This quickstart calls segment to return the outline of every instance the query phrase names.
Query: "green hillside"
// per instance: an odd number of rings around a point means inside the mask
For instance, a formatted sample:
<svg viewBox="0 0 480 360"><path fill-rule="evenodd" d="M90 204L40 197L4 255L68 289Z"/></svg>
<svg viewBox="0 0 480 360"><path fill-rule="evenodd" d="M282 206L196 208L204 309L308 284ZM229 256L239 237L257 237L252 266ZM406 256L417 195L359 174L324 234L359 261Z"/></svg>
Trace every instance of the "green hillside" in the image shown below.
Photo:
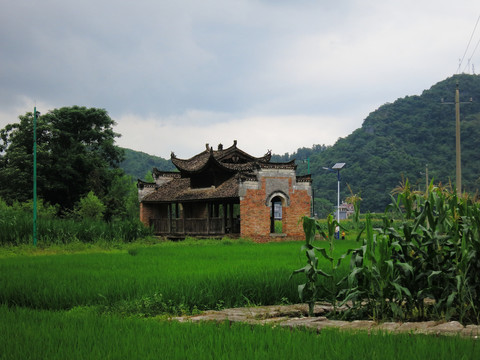
<svg viewBox="0 0 480 360"><path fill-rule="evenodd" d="M430 177L434 177L435 183L455 184L455 105L442 103L441 98L446 102L454 102L456 83L459 83L461 102L473 99L471 103L461 104L462 184L466 191L475 192L480 186L480 154L477 147L480 140L480 76L463 74L454 76L438 83L418 96L408 96L382 106L367 117L362 126L347 137L339 139L335 144L324 151L313 154L310 160L316 199L323 198L336 205L337 184L335 174L326 171L321 167L330 166L337 162L346 162L346 168L341 171L341 200L350 194L346 186L347 182L355 193L362 195L362 211L383 211L388 203L390 191L399 184L403 177L408 178L410 183L419 190L425 190L425 172L427 163ZM305 171L304 164L299 164L299 170Z"/></svg>
<svg viewBox="0 0 480 360"><path fill-rule="evenodd" d="M160 157L150 155L143 152L136 151L129 149L124 149L125 155L124 161L119 164L126 174L131 176L135 179L145 179L145 175L149 172L151 172L154 167L158 168L160 170L169 171L173 171L175 168L171 161L164 159Z"/></svg>

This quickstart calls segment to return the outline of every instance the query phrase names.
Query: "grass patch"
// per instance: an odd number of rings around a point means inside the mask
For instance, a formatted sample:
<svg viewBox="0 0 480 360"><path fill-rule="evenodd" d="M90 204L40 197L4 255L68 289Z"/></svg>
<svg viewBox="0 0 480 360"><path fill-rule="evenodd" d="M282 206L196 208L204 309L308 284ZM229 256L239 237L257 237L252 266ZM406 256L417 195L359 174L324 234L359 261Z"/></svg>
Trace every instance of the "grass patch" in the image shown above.
<svg viewBox="0 0 480 360"><path fill-rule="evenodd" d="M365 332L343 332L332 329L325 329L319 334L311 331L276 328L235 323L201 323L197 324L159 321L154 319L122 318L103 315L84 309L66 312L0 307L0 359L7 359L171 359L303 359L307 358L336 359L410 359L471 359L480 358L480 350L476 340L457 337L435 337L418 335L377 333L372 335Z"/></svg>
<svg viewBox="0 0 480 360"><path fill-rule="evenodd" d="M304 263L304 254L299 251L299 242L257 244L242 240L238 241L230 240L221 241L215 240L202 241L190 239L184 242L166 242L149 245L136 244L111 251L85 252L38 256L33 255L43 254L42 249L27 255L9 255L0 260L0 281L2 288L0 295L0 303L40 309L69 309L76 306L101 306L107 311L128 314L136 313L151 316L163 312L178 313L189 313L196 310L214 309L250 305L270 305L284 302L297 303L298 299L297 287L300 279L288 279L292 269ZM337 251L341 253L354 246L354 242L338 241ZM345 275L348 269L347 263L344 270L339 272L339 278ZM328 246L328 243L319 242L321 246Z"/></svg>

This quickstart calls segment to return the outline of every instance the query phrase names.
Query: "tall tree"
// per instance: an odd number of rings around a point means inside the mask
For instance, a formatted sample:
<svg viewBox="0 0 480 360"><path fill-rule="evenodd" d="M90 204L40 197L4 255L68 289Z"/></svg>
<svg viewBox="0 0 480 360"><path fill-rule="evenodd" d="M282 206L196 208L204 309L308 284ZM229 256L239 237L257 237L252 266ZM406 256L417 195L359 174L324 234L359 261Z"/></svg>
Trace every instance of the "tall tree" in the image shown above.
<svg viewBox="0 0 480 360"><path fill-rule="evenodd" d="M113 172L123 157L123 151L115 145L115 138L121 136L113 131L114 122L104 109L73 106L52 110L38 117L37 134L38 194L47 202L60 205L63 210L73 209L75 203L91 190L101 198L106 194L114 177ZM20 122L8 125L0 131L0 196L9 202L16 200L23 201L32 198L33 156L33 112L19 117Z"/></svg>

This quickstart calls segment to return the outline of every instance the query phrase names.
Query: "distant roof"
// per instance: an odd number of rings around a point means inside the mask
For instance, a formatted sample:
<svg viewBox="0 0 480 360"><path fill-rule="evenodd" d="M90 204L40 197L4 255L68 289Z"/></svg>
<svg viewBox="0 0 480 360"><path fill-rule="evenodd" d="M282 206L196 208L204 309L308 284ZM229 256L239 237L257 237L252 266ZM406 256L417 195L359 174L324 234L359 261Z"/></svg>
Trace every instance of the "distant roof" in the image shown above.
<svg viewBox="0 0 480 360"><path fill-rule="evenodd" d="M234 141L233 145L225 150L220 143L217 150L215 150L207 144L205 150L189 159L178 159L172 151L171 160L180 172L187 173L191 173L200 172L209 163L215 163L225 170L233 172L254 170L258 163L268 163L271 158L271 152L269 151L262 157L254 157L243 151L237 147L237 142Z"/></svg>

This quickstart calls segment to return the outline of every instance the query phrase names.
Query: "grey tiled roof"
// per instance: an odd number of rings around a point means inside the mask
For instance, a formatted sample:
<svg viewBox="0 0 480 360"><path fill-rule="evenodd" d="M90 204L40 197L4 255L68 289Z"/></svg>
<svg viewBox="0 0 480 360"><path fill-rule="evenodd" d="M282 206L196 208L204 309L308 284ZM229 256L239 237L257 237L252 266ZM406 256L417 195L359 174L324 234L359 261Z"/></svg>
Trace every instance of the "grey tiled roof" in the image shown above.
<svg viewBox="0 0 480 360"><path fill-rule="evenodd" d="M226 149L221 148L218 150L214 150L206 144L207 149L189 159L178 159L173 152L171 158L172 163L177 167L180 172L189 173L201 172L202 169L206 167L209 162L215 162L226 170L237 172L238 171L248 171L259 168L260 164L268 164L271 158L271 151L268 152L262 157L257 158L252 156L237 148L235 141L232 146Z"/></svg>
<svg viewBox="0 0 480 360"><path fill-rule="evenodd" d="M217 187L199 188L191 188L190 183L190 178L186 178L174 179L167 183L161 186L155 191L145 197L142 201L147 202L168 202L202 200L209 200L237 198L238 197L239 181L239 175L234 175Z"/></svg>

